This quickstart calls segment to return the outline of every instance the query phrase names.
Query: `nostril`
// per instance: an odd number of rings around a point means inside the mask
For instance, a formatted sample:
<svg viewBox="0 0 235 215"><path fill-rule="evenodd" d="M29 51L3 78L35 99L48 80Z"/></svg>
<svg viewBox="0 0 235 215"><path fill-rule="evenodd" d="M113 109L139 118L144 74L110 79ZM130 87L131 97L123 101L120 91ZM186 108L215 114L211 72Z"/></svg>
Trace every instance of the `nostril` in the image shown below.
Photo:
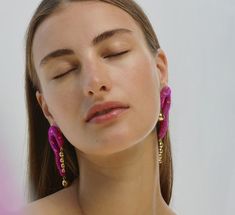
<svg viewBox="0 0 235 215"><path fill-rule="evenodd" d="M102 90L106 90L106 86L102 86L101 88Z"/></svg>
<svg viewBox="0 0 235 215"><path fill-rule="evenodd" d="M102 87L101 86L99 91L103 91L107 89L107 88L104 84ZM94 90L89 90L89 95L90 95L94 94Z"/></svg>

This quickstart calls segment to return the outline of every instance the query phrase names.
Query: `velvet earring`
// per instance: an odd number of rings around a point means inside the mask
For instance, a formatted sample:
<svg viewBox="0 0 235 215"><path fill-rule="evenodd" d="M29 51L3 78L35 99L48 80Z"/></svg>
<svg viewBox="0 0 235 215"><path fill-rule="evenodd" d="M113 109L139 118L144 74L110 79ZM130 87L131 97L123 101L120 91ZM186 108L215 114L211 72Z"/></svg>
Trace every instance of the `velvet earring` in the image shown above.
<svg viewBox="0 0 235 215"><path fill-rule="evenodd" d="M51 125L48 131L48 139L51 147L54 153L56 165L60 175L62 178L62 183L63 187L67 187L68 185L68 183L66 179L66 175L65 164L63 148L64 142L63 138L62 133L58 127Z"/></svg>
<svg viewBox="0 0 235 215"><path fill-rule="evenodd" d="M163 163L162 162L163 148L164 147L163 138L165 137L169 124L169 111L171 103L171 91L170 87L166 86L164 87L163 87L160 93L161 107L161 111L159 115L159 122L158 141L158 152L159 164Z"/></svg>

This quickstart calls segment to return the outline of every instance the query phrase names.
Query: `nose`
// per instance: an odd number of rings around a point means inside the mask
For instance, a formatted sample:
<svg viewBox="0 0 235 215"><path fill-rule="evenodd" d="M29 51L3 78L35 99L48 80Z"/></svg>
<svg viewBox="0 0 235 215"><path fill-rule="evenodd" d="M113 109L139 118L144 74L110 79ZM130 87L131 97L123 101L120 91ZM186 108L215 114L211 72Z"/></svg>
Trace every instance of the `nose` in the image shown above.
<svg viewBox="0 0 235 215"><path fill-rule="evenodd" d="M108 93L111 89L111 82L110 75L106 69L102 66L97 64L95 65L90 63L85 69L84 67L84 74L85 78L84 79L84 83L83 87L84 95L89 96L97 97L101 97Z"/></svg>

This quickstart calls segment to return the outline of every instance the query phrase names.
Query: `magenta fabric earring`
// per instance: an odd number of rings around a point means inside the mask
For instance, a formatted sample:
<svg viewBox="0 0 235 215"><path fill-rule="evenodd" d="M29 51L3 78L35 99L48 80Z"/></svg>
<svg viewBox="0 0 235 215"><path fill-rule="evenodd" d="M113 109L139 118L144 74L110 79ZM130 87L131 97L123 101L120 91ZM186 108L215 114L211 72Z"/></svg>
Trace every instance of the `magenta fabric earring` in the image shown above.
<svg viewBox="0 0 235 215"><path fill-rule="evenodd" d="M63 146L64 142L63 138L62 133L58 127L51 125L48 131L48 139L51 147L53 151L54 152L56 165L60 175L62 178L62 183L63 187L67 187L68 185L68 183L66 179L66 175L64 157Z"/></svg>
<svg viewBox="0 0 235 215"><path fill-rule="evenodd" d="M165 137L169 124L169 111L171 103L171 91L170 87L166 86L164 87L163 87L160 93L161 107L161 112L159 115L159 127L158 136L159 154L158 156L159 160L159 164L163 163L162 162L163 146L163 138Z"/></svg>

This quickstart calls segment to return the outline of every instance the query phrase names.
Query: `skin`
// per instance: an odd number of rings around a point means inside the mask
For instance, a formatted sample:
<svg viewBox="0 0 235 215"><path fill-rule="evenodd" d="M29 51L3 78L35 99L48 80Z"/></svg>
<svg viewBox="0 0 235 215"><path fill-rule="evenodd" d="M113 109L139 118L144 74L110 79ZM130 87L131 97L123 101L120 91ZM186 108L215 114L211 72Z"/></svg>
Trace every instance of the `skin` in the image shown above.
<svg viewBox="0 0 235 215"><path fill-rule="evenodd" d="M64 136L75 146L79 163L80 177L70 186L56 193L39 200L29 205L26 210L30 214L75 214L102 215L106 214L121 215L154 215L159 214L163 215L174 214L164 201L160 192L157 142L158 140L155 128L160 112L160 90L168 83L168 71L166 55L161 48L156 55L151 54L146 43L141 29L129 14L117 7L105 3L89 1L83 2L70 3L44 21L37 30L33 42L33 58L37 74L43 90L35 94L49 125L57 125L61 130ZM84 123L84 118L89 108L94 104L111 100L120 101L130 106L127 112L111 122L103 124ZM133 33L121 33L101 42L95 46L91 45L92 39L105 31L121 28L129 29ZM66 48L73 50L74 54L61 57L51 60L40 66L40 61L49 53L55 50ZM52 79L58 75L64 73L72 68L76 69L57 79ZM113 54L118 53L128 50L125 54L114 57L109 57Z"/></svg>

